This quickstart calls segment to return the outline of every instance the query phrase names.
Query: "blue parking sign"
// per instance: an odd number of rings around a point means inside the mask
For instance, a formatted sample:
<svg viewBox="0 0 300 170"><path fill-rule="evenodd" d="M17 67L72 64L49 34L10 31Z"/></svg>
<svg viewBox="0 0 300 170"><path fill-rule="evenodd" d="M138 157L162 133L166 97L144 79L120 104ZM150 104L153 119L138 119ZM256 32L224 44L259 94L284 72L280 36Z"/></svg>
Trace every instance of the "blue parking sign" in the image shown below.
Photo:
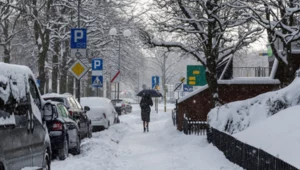
<svg viewBox="0 0 300 170"><path fill-rule="evenodd" d="M152 76L152 89L154 89L156 85L159 85L159 76Z"/></svg>
<svg viewBox="0 0 300 170"><path fill-rule="evenodd" d="M71 31L71 48L81 48L85 49L87 45L87 30L84 28L72 28Z"/></svg>
<svg viewBox="0 0 300 170"><path fill-rule="evenodd" d="M95 57L93 60L92 58L92 70L94 71L99 70L103 70L103 60L99 58L96 59Z"/></svg>

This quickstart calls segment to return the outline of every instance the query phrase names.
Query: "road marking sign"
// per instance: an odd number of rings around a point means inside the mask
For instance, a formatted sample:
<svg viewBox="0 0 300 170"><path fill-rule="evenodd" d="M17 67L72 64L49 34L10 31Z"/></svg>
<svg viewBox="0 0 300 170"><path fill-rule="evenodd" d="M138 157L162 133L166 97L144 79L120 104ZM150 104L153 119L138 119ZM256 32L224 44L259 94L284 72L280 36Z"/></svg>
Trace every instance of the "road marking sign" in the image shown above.
<svg viewBox="0 0 300 170"><path fill-rule="evenodd" d="M84 28L72 28L71 31L71 48L84 48L85 50L87 43L87 30Z"/></svg>
<svg viewBox="0 0 300 170"><path fill-rule="evenodd" d="M69 70L75 77L75 78L79 80L81 77L85 75L85 74L88 70L87 66L83 65L85 64L83 63L79 60L78 60L76 61L75 61L71 67L70 66Z"/></svg>
<svg viewBox="0 0 300 170"><path fill-rule="evenodd" d="M100 88L98 87L103 87L103 76L92 76L92 86L95 87Z"/></svg>
<svg viewBox="0 0 300 170"><path fill-rule="evenodd" d="M74 58L81 59L85 59L86 57L86 49L71 49L71 57Z"/></svg>
<svg viewBox="0 0 300 170"><path fill-rule="evenodd" d="M119 79L120 75L119 77L120 71L119 69L117 72L112 74L113 76L111 80L111 82L112 84L115 80L115 82L119 82L120 80L119 81L120 77Z"/></svg>
<svg viewBox="0 0 300 170"><path fill-rule="evenodd" d="M190 86L186 84L184 84L183 87L183 91L186 92L193 92L193 86Z"/></svg>

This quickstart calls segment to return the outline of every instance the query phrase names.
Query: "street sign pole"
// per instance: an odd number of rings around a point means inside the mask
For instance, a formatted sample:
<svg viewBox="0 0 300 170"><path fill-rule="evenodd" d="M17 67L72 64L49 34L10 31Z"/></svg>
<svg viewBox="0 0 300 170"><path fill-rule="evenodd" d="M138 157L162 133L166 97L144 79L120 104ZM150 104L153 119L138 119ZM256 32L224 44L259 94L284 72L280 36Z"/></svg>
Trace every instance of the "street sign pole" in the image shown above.
<svg viewBox="0 0 300 170"><path fill-rule="evenodd" d="M81 90L80 85L80 79L78 79L77 82L77 94L76 95L78 99L79 104L80 102L80 88ZM78 13L78 23L77 27L80 28L80 6L81 0L78 0L78 11L77 9Z"/></svg>

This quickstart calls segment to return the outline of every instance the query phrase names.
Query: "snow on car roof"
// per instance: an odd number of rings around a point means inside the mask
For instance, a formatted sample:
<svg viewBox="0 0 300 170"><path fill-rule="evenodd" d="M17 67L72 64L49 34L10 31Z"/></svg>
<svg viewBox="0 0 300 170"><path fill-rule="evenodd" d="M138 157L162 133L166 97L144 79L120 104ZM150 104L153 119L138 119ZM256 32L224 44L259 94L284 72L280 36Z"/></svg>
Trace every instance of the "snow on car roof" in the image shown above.
<svg viewBox="0 0 300 170"><path fill-rule="evenodd" d="M63 94L53 93L48 93L41 96L44 98L64 98L67 96Z"/></svg>
<svg viewBox="0 0 300 170"><path fill-rule="evenodd" d="M101 106L105 104L105 105L109 105L108 104L110 101L110 99L102 97L82 97L80 100L80 104L83 106Z"/></svg>
<svg viewBox="0 0 300 170"><path fill-rule="evenodd" d="M19 101L24 98L26 97L26 92L30 91L29 90L29 86L27 85L29 76L31 76L34 80L34 77L32 71L26 66L16 65L12 64L0 63L0 99L5 103L7 102L10 95L11 93L13 97L13 98Z"/></svg>

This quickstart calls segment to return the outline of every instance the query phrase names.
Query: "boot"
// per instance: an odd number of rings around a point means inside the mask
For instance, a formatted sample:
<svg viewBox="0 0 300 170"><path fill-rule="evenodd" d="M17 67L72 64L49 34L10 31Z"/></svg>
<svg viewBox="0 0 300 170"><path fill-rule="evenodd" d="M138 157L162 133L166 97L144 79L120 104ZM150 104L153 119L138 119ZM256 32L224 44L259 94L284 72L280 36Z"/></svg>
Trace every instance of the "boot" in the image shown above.
<svg viewBox="0 0 300 170"><path fill-rule="evenodd" d="M146 128L144 126L144 132L146 132Z"/></svg>

